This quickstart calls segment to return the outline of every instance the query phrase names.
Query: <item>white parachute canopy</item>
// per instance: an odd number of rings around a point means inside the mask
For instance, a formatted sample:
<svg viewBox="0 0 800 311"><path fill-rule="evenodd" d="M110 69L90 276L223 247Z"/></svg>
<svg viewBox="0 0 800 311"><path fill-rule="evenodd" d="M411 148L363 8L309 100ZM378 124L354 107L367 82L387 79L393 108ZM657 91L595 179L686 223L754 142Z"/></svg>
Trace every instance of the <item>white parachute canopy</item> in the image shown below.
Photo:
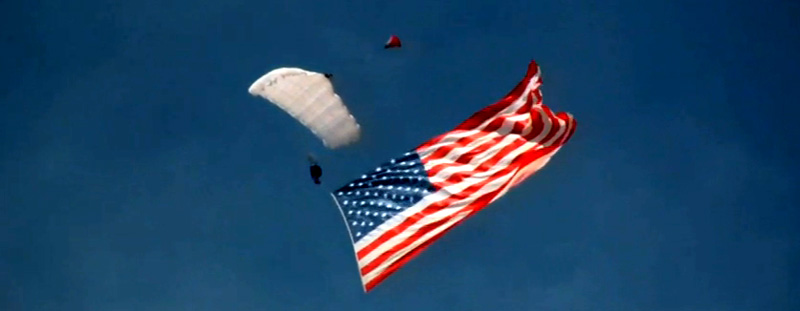
<svg viewBox="0 0 800 311"><path fill-rule="evenodd" d="M327 148L335 149L356 143L360 138L360 126L345 105L339 95L335 93L333 86L329 79L323 74L298 68L290 68L286 67L273 70L262 76L249 87L249 93L255 96L260 96L268 100L289 114L306 127L321 140Z"/></svg>

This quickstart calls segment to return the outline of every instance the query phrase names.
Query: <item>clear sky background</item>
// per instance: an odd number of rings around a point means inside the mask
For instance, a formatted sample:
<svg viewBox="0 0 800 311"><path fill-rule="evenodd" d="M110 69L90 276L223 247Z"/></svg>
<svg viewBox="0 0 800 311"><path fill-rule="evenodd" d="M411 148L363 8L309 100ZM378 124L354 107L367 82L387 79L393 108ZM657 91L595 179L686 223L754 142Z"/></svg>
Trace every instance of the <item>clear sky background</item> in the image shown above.
<svg viewBox="0 0 800 311"><path fill-rule="evenodd" d="M0 8L0 310L37 310L528 310L765 311L800 310L800 217L798 187L800 127L797 123L800 73L800 3L796 1L370 1L186 1L47 1L7 0ZM477 110L503 97L522 77L531 58L542 65L544 103L559 111L571 111L580 123L574 137L544 170L439 240L369 294L363 294L346 228L329 195L309 181L306 154L312 151L323 164L325 187L338 187L385 160L451 128ZM315 137L282 111L246 93L251 82L269 70L284 65L334 73L335 86L365 130L362 144L340 151L326 151ZM382 45L391 33L404 39L404 49L384 52Z"/></svg>

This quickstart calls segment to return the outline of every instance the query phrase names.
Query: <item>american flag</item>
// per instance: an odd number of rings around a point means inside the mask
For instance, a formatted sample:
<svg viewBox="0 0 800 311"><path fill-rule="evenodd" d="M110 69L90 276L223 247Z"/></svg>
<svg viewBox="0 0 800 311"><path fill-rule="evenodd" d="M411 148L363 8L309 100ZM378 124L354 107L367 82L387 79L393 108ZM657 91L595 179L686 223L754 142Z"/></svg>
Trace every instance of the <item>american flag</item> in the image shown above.
<svg viewBox="0 0 800 311"><path fill-rule="evenodd" d="M554 113L541 101L541 72L535 61L531 61L525 78L501 100L477 112L454 129L432 139L398 157L391 159L332 193L346 223L356 255L364 291L368 292L450 229L503 195L507 191L543 167L550 159L572 136L576 127L576 121L571 114L563 112Z"/></svg>

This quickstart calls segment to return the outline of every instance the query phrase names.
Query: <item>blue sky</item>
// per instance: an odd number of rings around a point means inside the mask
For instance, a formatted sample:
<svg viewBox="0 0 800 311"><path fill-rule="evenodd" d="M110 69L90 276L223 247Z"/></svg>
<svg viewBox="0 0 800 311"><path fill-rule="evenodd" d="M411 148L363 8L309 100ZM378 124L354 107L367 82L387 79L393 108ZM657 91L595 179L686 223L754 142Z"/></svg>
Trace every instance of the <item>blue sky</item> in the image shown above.
<svg viewBox="0 0 800 311"><path fill-rule="evenodd" d="M797 188L799 126L795 121L800 63L800 5L793 1L523 1L198 1L16 1L0 3L0 263L0 307L5 310L642 310L653 311L800 309L800 236ZM305 154L315 153L325 168L324 182L339 186L385 160L451 128L477 110L499 99L519 81L532 58L542 66L544 103L559 111L571 111L580 124L574 137L544 170L451 232L367 295L362 292L347 232L331 198L308 180ZM359 146L336 152L325 150L312 134L274 107L247 94L249 84L269 69L292 65L335 74L336 87L366 131ZM381 46L391 33L404 39L403 50L384 51Z"/></svg>

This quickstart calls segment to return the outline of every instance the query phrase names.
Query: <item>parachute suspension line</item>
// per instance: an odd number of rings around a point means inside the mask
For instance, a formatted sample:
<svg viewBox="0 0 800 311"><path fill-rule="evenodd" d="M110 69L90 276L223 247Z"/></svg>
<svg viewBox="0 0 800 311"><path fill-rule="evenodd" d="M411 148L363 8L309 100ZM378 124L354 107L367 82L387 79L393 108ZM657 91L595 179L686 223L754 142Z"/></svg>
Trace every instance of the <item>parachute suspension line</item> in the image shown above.
<svg viewBox="0 0 800 311"><path fill-rule="evenodd" d="M352 245L355 245L355 241L353 240L353 236L350 227L347 222L347 217L346 219L345 213L341 206L338 202L333 192L329 191L328 193L333 200L337 208L338 209L347 229L348 236L350 240ZM355 248L351 248L353 252L356 263L358 266L358 256ZM366 286L362 280L362 289L367 292ZM360 273L359 276L360 278Z"/></svg>
<svg viewBox="0 0 800 311"><path fill-rule="evenodd" d="M320 184L318 185L321 189L323 191L327 193L332 195L334 191L324 182L326 181L320 180Z"/></svg>

